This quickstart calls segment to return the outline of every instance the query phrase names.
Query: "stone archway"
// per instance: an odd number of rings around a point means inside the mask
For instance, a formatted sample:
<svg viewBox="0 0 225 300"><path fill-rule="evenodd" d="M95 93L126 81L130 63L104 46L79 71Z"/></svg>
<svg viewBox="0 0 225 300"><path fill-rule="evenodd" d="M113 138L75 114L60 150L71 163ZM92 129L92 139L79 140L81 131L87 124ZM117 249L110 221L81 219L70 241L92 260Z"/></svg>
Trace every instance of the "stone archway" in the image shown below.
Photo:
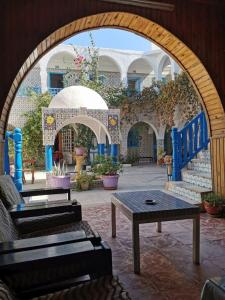
<svg viewBox="0 0 225 300"><path fill-rule="evenodd" d="M202 100L202 103L209 117L210 131L216 134L225 133L224 112L220 98L214 85L206 69L199 59L186 45L175 36L161 26L147 19L131 13L115 12L108 12L78 19L54 32L46 39L39 44L30 55L19 71L12 85L7 98L5 104L1 118L1 123L5 126L10 107L20 83L27 73L37 61L40 58L52 48L66 38L76 33L86 30L102 27L115 27L132 31L150 39L161 47L173 57L177 62L187 73L190 77Z"/></svg>
<svg viewBox="0 0 225 300"><path fill-rule="evenodd" d="M160 142L158 138L158 133L155 128L148 123L146 122L137 122L131 126L127 134L127 157L132 157L147 158L148 160L155 161L157 160L157 148L158 142L160 145Z"/></svg>
<svg viewBox="0 0 225 300"><path fill-rule="evenodd" d="M224 148L225 142L225 121L224 110L220 98L212 80L203 64L193 51L174 35L158 24L148 19L132 13L120 12L106 12L88 16L74 21L60 28L54 32L39 44L33 51L21 67L11 87L5 102L0 119L0 134L4 135L7 123L7 120L12 103L19 86L21 82L31 68L46 52L71 35L87 30L103 27L112 27L119 28L131 31L150 39L155 43L161 47L172 56L175 61L187 72L201 98L204 109L208 117L208 126L211 136L213 137L211 145L211 153L217 155L222 152L225 158L225 152ZM213 161L213 171L214 189L220 193L225 194L223 179L225 175L224 166L224 158L222 164L218 158ZM217 178L216 174L223 173L222 177Z"/></svg>

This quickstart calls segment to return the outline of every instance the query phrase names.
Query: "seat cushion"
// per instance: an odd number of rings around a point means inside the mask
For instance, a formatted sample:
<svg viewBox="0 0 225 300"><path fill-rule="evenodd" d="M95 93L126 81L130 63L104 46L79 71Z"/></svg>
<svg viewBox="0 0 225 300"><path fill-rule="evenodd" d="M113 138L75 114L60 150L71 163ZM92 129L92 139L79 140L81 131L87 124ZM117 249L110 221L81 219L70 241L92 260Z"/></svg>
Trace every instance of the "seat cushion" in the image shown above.
<svg viewBox="0 0 225 300"><path fill-rule="evenodd" d="M5 207L1 200L0 201L0 242L11 241L9 240L14 240L18 239L18 232L13 222L9 213Z"/></svg>
<svg viewBox="0 0 225 300"><path fill-rule="evenodd" d="M0 196L4 204L7 209L11 207L12 205L16 205L24 201L17 189L10 175L0 175Z"/></svg>
<svg viewBox="0 0 225 300"><path fill-rule="evenodd" d="M16 219L14 221L15 226L16 225L17 229L20 233L21 234L27 234L32 232L35 231L45 230L47 228L51 228L56 226L63 225L74 222L75 217L73 212L65 212L67 213L56 214L46 215L33 217L29 217Z"/></svg>
<svg viewBox="0 0 225 300"><path fill-rule="evenodd" d="M85 300L89 299L94 300L131 300L131 299L127 291L123 287L116 276L106 276L101 278L84 283L74 287L53 293L38 297L33 298L33 300L58 300L62 299L67 300Z"/></svg>
<svg viewBox="0 0 225 300"><path fill-rule="evenodd" d="M0 299L3 300L14 300L16 299L13 294L9 289L5 283L1 280L0 281Z"/></svg>
<svg viewBox="0 0 225 300"><path fill-rule="evenodd" d="M53 234L62 233L72 231L77 231L84 230L86 234L87 237L93 237L94 235L94 234L88 222L84 221L80 221L76 222L60 225L53 227L48 228L41 230L34 231L30 233L20 235L20 238L28 238L42 236Z"/></svg>

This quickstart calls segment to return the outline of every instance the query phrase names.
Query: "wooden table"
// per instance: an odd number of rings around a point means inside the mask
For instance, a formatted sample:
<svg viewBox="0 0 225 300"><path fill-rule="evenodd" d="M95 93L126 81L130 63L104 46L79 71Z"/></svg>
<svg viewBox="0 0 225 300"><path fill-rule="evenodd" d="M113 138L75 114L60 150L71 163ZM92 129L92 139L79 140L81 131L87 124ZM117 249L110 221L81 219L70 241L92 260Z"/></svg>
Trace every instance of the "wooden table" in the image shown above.
<svg viewBox="0 0 225 300"><path fill-rule="evenodd" d="M200 208L175 197L158 190L151 190L149 191L141 191L117 193L113 193L111 202L112 218L112 237L116 237L116 206L132 223L133 254L134 272L138 274L140 271L140 256L139 233L139 224L157 222L157 228L158 232L161 232L161 221L167 221L189 219L193 219L193 262L198 265L200 261ZM149 205L144 202L149 199L155 200L155 205Z"/></svg>

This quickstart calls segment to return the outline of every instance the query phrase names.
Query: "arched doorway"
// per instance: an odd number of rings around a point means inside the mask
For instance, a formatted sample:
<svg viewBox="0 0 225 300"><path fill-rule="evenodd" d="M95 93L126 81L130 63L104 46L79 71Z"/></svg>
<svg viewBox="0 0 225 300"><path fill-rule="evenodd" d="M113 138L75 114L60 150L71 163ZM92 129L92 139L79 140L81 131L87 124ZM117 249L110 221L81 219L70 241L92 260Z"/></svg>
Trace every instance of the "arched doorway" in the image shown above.
<svg viewBox="0 0 225 300"><path fill-rule="evenodd" d="M187 73L192 81L202 100L203 107L209 119L209 131L214 138L211 145L211 153L216 155L221 152L225 154L224 146L225 140L224 134L225 130L224 111L220 98L212 80L204 66L194 52L173 34L158 24L136 14L124 12L106 12L81 18L70 23L58 29L40 43L33 51L21 67L12 85L1 114L1 134L3 135L5 131L8 116L10 108L18 88L22 80L26 74L42 55L61 41L75 33L89 29L101 27L115 27L132 31L145 37L150 39L170 54ZM221 179L213 175L214 185L214 189L220 193L225 194L224 186ZM213 161L213 174L222 172L225 176L224 165L224 161L220 164L220 159Z"/></svg>
<svg viewBox="0 0 225 300"><path fill-rule="evenodd" d="M127 140L127 157L148 158L149 158L154 161L157 159L155 149L157 148L156 143L156 136L152 127L148 124L144 122L138 122L129 129Z"/></svg>

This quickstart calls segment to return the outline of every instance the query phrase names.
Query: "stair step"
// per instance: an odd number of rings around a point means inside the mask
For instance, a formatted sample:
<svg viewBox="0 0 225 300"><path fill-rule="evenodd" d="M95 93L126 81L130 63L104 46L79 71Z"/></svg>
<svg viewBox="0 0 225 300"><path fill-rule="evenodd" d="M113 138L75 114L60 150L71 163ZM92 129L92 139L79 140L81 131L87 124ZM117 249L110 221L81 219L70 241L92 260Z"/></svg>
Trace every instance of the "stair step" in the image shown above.
<svg viewBox="0 0 225 300"><path fill-rule="evenodd" d="M198 201L188 198L184 196L171 191L167 189L164 189L163 191L168 194L178 198L184 201L193 205L200 206L201 206L201 203Z"/></svg>
<svg viewBox="0 0 225 300"><path fill-rule="evenodd" d="M211 157L210 156L210 151L208 150L201 150L203 151L199 152L197 156L198 156L198 158L205 160L210 161Z"/></svg>
<svg viewBox="0 0 225 300"><path fill-rule="evenodd" d="M196 170L183 170L182 173L182 180L185 182L202 187L209 188L207 189L212 189L212 184L211 173L195 171Z"/></svg>
<svg viewBox="0 0 225 300"><path fill-rule="evenodd" d="M188 163L188 169L191 170L195 170L195 171L211 173L211 165L210 161L202 159L196 158L198 159L192 159L191 162Z"/></svg>
<svg viewBox="0 0 225 300"><path fill-rule="evenodd" d="M176 194L180 195L185 198L187 198L196 202L197 205L197 203L201 204L202 200L202 195L206 193L211 192L212 189L198 186L184 182L185 181L171 181L166 183L166 189Z"/></svg>

